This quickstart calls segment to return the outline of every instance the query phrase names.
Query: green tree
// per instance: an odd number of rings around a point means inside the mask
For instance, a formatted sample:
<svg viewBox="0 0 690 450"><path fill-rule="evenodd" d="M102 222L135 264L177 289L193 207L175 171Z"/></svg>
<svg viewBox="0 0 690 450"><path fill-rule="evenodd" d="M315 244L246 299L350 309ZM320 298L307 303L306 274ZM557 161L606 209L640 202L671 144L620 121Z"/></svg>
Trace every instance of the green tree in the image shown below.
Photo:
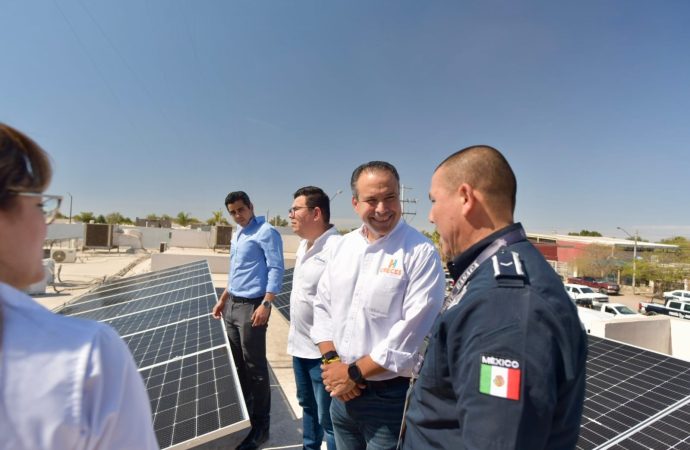
<svg viewBox="0 0 690 450"><path fill-rule="evenodd" d="M580 256L575 261L579 275L583 275L597 277L606 277L616 273L622 266L622 262L614 255L610 246L592 244L587 246Z"/></svg>
<svg viewBox="0 0 690 450"><path fill-rule="evenodd" d="M86 212L81 212L73 217L73 220L77 222L88 223L92 222L91 221L96 219L95 214L94 216L93 212L88 211Z"/></svg>
<svg viewBox="0 0 690 450"><path fill-rule="evenodd" d="M126 219L121 213L117 212L113 212L105 216L106 223L111 224L118 224L125 223Z"/></svg>
<svg viewBox="0 0 690 450"><path fill-rule="evenodd" d="M288 221L285 219L281 218L281 216L277 215L270 220L269 223L274 226L279 226L284 227L288 226Z"/></svg>
<svg viewBox="0 0 690 450"><path fill-rule="evenodd" d="M431 240L434 245L441 256L442 262L446 262L453 256L451 255L444 254L440 241L440 235L437 229L432 232L432 234L422 229L421 233L426 237Z"/></svg>
<svg viewBox="0 0 690 450"><path fill-rule="evenodd" d="M100 214L95 219L95 223L103 224L107 223L104 215Z"/></svg>
<svg viewBox="0 0 690 450"><path fill-rule="evenodd" d="M176 217L175 221L180 225L184 227L185 227L192 223L192 219L190 214L188 213L183 212L179 212Z"/></svg>
<svg viewBox="0 0 690 450"><path fill-rule="evenodd" d="M568 235L573 236L581 236L598 237L602 237L601 233L597 231L592 231L584 229L579 232L569 232Z"/></svg>
<svg viewBox="0 0 690 450"><path fill-rule="evenodd" d="M670 238L661 240L660 243L665 244L674 245L678 245L678 251L674 252L675 256L675 262L684 263L690 263L690 240L684 237L677 236Z"/></svg>
<svg viewBox="0 0 690 450"><path fill-rule="evenodd" d="M228 223L227 219L225 219L225 218L222 211L218 210L219 211L212 211L212 217L205 222L209 225L227 225Z"/></svg>

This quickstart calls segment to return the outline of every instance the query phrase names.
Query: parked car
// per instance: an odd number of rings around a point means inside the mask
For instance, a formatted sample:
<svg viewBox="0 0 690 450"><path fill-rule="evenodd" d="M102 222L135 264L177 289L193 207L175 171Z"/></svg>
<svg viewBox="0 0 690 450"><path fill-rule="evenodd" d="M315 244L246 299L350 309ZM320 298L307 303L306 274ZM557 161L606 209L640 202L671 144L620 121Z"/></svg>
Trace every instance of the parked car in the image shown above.
<svg viewBox="0 0 690 450"><path fill-rule="evenodd" d="M675 290L673 291L668 291L663 293L663 297L665 301L672 300L690 301L690 291L686 290Z"/></svg>
<svg viewBox="0 0 690 450"><path fill-rule="evenodd" d="M597 279L593 277L586 276L584 277L572 277L568 278L568 283L575 284L585 285L590 287L594 290L604 294L617 295L620 291L620 287L617 283L602 279Z"/></svg>
<svg viewBox="0 0 690 450"><path fill-rule="evenodd" d="M564 286L570 297L574 300L577 305L589 307L596 307L603 303L608 303L608 296L606 295L595 292L588 286L577 284L566 283Z"/></svg>
<svg viewBox="0 0 690 450"><path fill-rule="evenodd" d="M640 315L631 309L627 306L623 304L617 303L606 303L602 304L596 309L605 313L612 314L614 318L627 318L632 317Z"/></svg>

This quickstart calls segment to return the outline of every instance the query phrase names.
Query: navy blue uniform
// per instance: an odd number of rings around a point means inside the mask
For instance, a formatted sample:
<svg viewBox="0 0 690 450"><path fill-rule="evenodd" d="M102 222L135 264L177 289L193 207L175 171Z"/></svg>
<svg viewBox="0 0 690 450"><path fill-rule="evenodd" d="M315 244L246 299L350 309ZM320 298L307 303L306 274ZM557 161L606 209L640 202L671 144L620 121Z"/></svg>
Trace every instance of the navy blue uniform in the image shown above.
<svg viewBox="0 0 690 450"><path fill-rule="evenodd" d="M406 420L405 449L574 449L578 437L585 389L586 335L579 321L576 309L555 272L533 246L524 238L503 247L493 256L481 263L471 275L459 302L446 310L435 323L420 375L412 393ZM456 280L484 249L497 239L523 229L520 224L514 224L492 235L471 247L450 265Z"/></svg>

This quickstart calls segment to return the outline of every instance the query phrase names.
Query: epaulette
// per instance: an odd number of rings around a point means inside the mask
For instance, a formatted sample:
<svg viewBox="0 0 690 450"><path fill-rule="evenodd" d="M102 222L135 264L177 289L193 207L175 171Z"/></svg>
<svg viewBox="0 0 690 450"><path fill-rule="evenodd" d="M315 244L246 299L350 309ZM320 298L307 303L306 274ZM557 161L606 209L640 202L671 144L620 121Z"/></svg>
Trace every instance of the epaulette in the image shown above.
<svg viewBox="0 0 690 450"><path fill-rule="evenodd" d="M494 276L500 287L520 287L525 285L526 278L520 258L518 253L502 249L491 258L494 271Z"/></svg>

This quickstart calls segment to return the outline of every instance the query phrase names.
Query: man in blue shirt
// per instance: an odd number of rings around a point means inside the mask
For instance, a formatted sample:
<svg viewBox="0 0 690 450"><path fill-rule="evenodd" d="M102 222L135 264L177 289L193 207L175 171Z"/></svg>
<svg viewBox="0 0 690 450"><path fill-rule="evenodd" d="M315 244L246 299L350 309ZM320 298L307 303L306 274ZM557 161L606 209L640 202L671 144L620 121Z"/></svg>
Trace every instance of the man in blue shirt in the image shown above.
<svg viewBox="0 0 690 450"><path fill-rule="evenodd" d="M229 193L225 200L225 206L238 227L231 241L229 280L227 287L212 310L213 317L225 320L232 353L243 393L250 417L252 428L249 434L236 449L243 450L255 449L268 439L270 414L270 389L266 353L266 335L267 325L275 295L280 292L284 270L282 241L278 232L261 217L255 217L253 206L245 192L238 191Z"/></svg>

